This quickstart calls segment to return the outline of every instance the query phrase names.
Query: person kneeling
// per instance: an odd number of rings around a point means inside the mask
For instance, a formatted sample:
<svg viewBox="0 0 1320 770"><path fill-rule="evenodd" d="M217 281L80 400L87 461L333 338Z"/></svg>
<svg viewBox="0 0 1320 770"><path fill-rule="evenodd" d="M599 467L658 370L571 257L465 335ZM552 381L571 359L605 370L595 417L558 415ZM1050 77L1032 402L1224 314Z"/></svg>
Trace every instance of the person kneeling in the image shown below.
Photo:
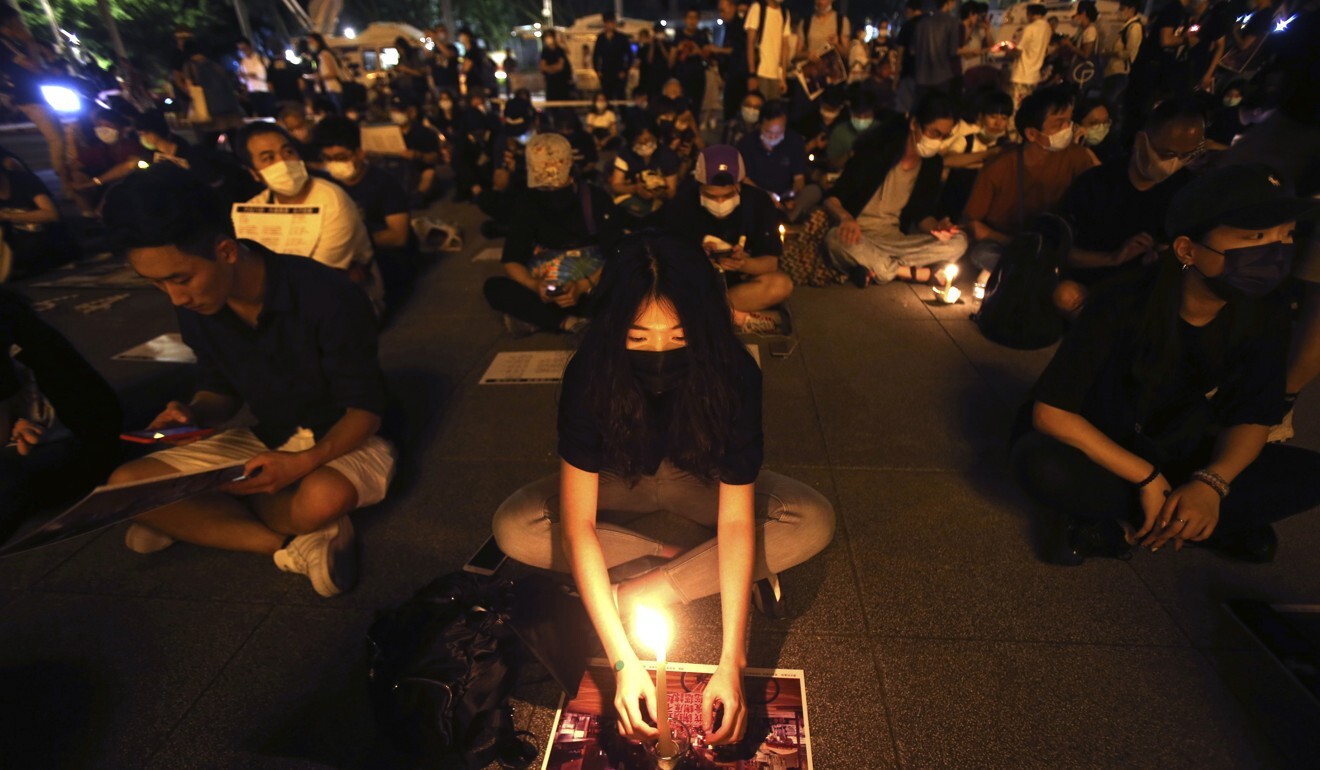
<svg viewBox="0 0 1320 770"><path fill-rule="evenodd" d="M235 240L228 213L206 186L167 163L135 175L114 190L103 213L111 238L136 271L170 296L184 341L198 356L198 390L187 404L172 401L150 426L150 430L179 425L222 426L246 403L257 421L251 428L229 429L207 439L154 453L118 468L109 479L114 484L244 462L247 479L218 493L193 498L138 516L126 535L126 546L139 553L155 552L181 540L204 546L272 555L280 570L305 574L322 597L348 591L357 580L350 511L382 501L395 467L393 446L377 434L386 401L372 310L365 295L343 273L310 260L274 254L256 243Z"/></svg>
<svg viewBox="0 0 1320 770"><path fill-rule="evenodd" d="M1291 197L1267 166L1245 165L1220 168L1190 182L1172 199L1165 223L1173 248L1139 281L1100 292L1088 303L1036 385L1029 410L1024 410L1011 458L1019 481L1036 503L1059 520L1058 539L1050 548L1053 561L1075 565L1088 556L1122 556L1137 542L1155 552L1166 544L1201 543L1233 558L1256 562L1271 561L1277 541L1270 523L1320 505L1320 453L1285 445L1266 445L1267 433L1285 412L1285 370L1289 339L1286 300L1271 293L1290 273L1295 219L1320 212L1320 203Z"/></svg>
<svg viewBox="0 0 1320 770"><path fill-rule="evenodd" d="M720 271L727 286L734 326L743 333L772 333L782 329L775 315L761 312L784 302L793 291L793 281L778 267L783 248L778 231L778 216L774 205L767 193L745 182L745 168L738 151L730 145L714 145L703 150L698 157L693 180L684 183L673 202L662 214L666 231L678 237L698 242Z"/></svg>
<svg viewBox="0 0 1320 770"><path fill-rule="evenodd" d="M645 236L628 240L606 265L601 286L603 305L565 371L558 415L560 473L522 488L502 504L492 521L496 542L512 559L541 568L572 572L585 605L616 674L616 691L626 735L653 734L640 717L639 697L655 705L654 686L627 639L623 623L639 605L662 606L720 594L725 628L720 665L706 687L707 724L713 723L712 700L724 703L723 726L710 737L714 743L737 742L745 725L743 675L749 599L756 580L757 606L779 618L783 610L776 575L817 555L832 539L836 517L830 503L812 487L763 469L762 382L760 368L731 331L722 286L709 260L691 243ZM699 542L654 539L640 533L640 523L664 511L697 524Z"/></svg>

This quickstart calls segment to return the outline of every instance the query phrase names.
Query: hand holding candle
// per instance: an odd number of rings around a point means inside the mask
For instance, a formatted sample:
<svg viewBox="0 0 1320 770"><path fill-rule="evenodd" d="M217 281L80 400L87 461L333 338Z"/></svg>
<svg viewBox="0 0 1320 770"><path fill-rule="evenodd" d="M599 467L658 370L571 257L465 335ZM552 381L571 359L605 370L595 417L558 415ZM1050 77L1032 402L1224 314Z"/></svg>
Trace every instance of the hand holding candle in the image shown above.
<svg viewBox="0 0 1320 770"><path fill-rule="evenodd" d="M655 703L650 705L659 731L658 753L668 756L676 753L670 732L666 674L666 650L669 638L669 623L662 613L643 606L638 606L636 614L635 629L641 640L655 652L657 662Z"/></svg>

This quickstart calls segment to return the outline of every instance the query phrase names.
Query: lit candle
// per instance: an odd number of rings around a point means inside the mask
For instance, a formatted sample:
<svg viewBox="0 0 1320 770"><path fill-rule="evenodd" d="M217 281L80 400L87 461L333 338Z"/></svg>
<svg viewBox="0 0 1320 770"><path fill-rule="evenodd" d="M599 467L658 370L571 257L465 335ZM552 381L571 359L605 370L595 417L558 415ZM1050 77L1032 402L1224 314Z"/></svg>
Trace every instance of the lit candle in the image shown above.
<svg viewBox="0 0 1320 770"><path fill-rule="evenodd" d="M947 304L956 304L959 300L961 293L959 289L955 286L949 286L942 295L943 301Z"/></svg>
<svg viewBox="0 0 1320 770"><path fill-rule="evenodd" d="M942 271L944 279L945 286L951 287L953 284L959 273L958 265L950 263L944 267Z"/></svg>
<svg viewBox="0 0 1320 770"><path fill-rule="evenodd" d="M669 635L668 621L662 613L644 606L638 606L635 623L637 633L643 642L654 650L657 662L656 683L656 702L652 708L656 719L659 735L658 753L662 756L672 756L676 751L670 731L666 671L666 651Z"/></svg>
<svg viewBox="0 0 1320 770"><path fill-rule="evenodd" d="M785 240L786 234L786 226L782 223L779 227L779 233L781 241L781 244L783 244Z"/></svg>

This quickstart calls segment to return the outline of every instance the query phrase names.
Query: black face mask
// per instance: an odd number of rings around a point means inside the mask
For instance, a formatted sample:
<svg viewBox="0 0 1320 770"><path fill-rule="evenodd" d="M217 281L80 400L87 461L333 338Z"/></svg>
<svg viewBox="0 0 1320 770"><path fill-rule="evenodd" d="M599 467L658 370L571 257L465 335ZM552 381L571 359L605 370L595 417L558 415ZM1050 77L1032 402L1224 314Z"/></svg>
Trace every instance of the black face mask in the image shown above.
<svg viewBox="0 0 1320 770"><path fill-rule="evenodd" d="M627 350L629 362L643 391L654 396L661 395L678 387L686 378L689 368L688 348L684 347L665 351Z"/></svg>
<svg viewBox="0 0 1320 770"><path fill-rule="evenodd" d="M1223 273L1213 277L1203 276L1210 289L1221 299L1228 301L1245 298L1262 298L1277 288L1290 273L1296 245L1280 241L1264 245L1231 249L1220 252L1225 258Z"/></svg>

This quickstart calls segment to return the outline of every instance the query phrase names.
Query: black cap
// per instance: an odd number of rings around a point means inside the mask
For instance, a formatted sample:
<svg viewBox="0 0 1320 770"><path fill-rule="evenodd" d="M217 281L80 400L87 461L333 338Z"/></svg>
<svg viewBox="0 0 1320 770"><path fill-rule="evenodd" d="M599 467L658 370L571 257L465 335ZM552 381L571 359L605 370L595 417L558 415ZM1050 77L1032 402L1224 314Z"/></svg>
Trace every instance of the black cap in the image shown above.
<svg viewBox="0 0 1320 770"><path fill-rule="evenodd" d="M1266 229L1299 219L1314 217L1320 210L1320 201L1296 197L1287 181L1267 165L1255 163L1220 167L1205 172L1194 178L1174 196L1166 214L1165 224L1167 233L1172 236L1201 234L1216 227L1223 226L1246 229Z"/></svg>

